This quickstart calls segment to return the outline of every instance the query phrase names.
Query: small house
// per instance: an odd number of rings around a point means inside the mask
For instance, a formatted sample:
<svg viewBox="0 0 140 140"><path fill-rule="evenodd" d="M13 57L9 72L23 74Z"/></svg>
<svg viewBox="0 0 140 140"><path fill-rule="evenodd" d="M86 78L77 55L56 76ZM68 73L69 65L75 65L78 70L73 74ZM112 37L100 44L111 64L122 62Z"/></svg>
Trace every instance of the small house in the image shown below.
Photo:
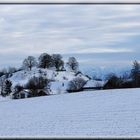
<svg viewBox="0 0 140 140"><path fill-rule="evenodd" d="M89 79L85 85L84 84L83 90L97 90L102 89L103 85L104 85L104 81L90 80Z"/></svg>

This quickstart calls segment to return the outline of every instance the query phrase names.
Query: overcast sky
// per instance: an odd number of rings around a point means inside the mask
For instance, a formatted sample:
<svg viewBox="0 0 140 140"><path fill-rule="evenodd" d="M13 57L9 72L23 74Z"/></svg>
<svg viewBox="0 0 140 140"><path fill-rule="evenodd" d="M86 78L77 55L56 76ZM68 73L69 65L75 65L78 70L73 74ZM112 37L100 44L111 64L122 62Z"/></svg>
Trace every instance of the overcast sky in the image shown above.
<svg viewBox="0 0 140 140"><path fill-rule="evenodd" d="M128 2L126 3L131 2L139 2L140 0L0 0L0 2Z"/></svg>
<svg viewBox="0 0 140 140"><path fill-rule="evenodd" d="M45 52L50 54L54 53L58 53L62 54L66 60L70 56L74 56L77 58L81 65L90 65L94 67L99 66L104 67L110 65L115 65L120 67L130 65L132 61L140 59L140 5L39 5L0 5L0 66L20 66L24 58L30 55L37 56L42 53Z"/></svg>

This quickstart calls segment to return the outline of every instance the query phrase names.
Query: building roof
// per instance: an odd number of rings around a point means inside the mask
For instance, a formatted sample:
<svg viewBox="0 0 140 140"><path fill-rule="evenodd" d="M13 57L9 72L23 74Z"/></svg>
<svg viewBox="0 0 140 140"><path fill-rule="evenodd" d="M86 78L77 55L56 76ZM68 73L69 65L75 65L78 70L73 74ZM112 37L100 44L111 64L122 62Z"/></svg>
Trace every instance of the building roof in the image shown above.
<svg viewBox="0 0 140 140"><path fill-rule="evenodd" d="M99 87L102 87L104 85L104 81L98 81L94 80L91 80L87 81L87 82L84 86L84 88Z"/></svg>

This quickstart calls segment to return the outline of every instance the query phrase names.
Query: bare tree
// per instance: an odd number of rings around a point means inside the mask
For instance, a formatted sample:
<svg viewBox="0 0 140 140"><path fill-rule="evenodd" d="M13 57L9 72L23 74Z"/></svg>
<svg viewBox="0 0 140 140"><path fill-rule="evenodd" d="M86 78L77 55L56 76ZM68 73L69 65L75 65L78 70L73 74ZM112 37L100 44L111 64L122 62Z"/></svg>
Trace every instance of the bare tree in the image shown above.
<svg viewBox="0 0 140 140"><path fill-rule="evenodd" d="M69 57L67 64L68 67L70 71L72 71L76 73L77 72L79 68L79 64L76 59L75 57Z"/></svg>
<svg viewBox="0 0 140 140"><path fill-rule="evenodd" d="M28 56L23 62L23 67L30 70L33 69L31 68L37 65L37 63L35 59L36 58L32 56Z"/></svg>
<svg viewBox="0 0 140 140"><path fill-rule="evenodd" d="M62 56L59 54L53 54L52 57L53 58L55 67L57 71L62 70L64 67L64 61L62 60Z"/></svg>
<svg viewBox="0 0 140 140"><path fill-rule="evenodd" d="M41 68L49 68L54 67L54 62L52 56L46 53L44 53L40 55L38 59L39 63L38 67Z"/></svg>

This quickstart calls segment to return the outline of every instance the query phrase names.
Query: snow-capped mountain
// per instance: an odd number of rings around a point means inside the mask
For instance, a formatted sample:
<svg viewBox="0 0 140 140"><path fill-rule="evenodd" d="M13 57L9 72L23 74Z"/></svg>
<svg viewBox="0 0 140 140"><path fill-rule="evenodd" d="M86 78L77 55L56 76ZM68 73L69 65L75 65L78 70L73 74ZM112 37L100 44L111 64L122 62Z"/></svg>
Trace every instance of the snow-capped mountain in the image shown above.
<svg viewBox="0 0 140 140"><path fill-rule="evenodd" d="M94 67L94 68L90 66L88 67L81 67L81 72L82 70L83 74L90 76L91 78L95 78L95 76L98 80L99 79L105 80L106 76L111 73L113 73L117 75L118 76L122 76L124 74L129 74L131 70L131 67L120 67L116 66L108 67Z"/></svg>

